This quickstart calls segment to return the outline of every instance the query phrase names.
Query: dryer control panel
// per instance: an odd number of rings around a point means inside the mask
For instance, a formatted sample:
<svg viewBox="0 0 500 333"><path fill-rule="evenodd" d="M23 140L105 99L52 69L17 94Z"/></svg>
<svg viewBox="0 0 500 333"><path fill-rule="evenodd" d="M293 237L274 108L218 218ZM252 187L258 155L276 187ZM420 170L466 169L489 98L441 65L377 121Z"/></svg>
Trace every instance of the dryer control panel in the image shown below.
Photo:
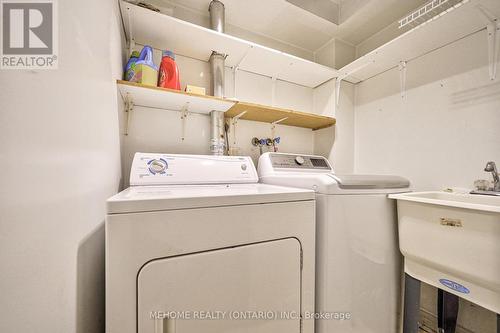
<svg viewBox="0 0 500 333"><path fill-rule="evenodd" d="M132 164L130 176L130 185L149 185L198 184L219 184L242 183L258 183L258 176L254 164L250 157L242 156L221 156L199 155L162 154L156 153L136 153Z"/></svg>
<svg viewBox="0 0 500 333"><path fill-rule="evenodd" d="M288 154L276 153L269 153L268 157L270 161L273 168L276 169L284 168L287 169L301 169L314 170L331 171L332 169L327 159L321 156L301 155Z"/></svg>

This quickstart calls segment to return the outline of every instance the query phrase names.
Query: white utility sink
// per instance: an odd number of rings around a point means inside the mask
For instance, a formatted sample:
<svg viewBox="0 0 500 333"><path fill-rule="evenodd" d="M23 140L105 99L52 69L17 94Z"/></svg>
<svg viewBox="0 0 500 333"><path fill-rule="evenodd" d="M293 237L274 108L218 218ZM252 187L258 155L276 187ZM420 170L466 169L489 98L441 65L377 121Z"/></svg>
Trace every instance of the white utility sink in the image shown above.
<svg viewBox="0 0 500 333"><path fill-rule="evenodd" d="M500 197L492 196L442 192L434 192L415 192L390 195L391 199L397 199L399 226L399 243L400 249L405 258L405 272L415 278L471 301L500 314Z"/></svg>
<svg viewBox="0 0 500 333"><path fill-rule="evenodd" d="M485 195L480 195L465 193L452 193L441 191L432 191L428 192L413 192L394 195L390 196L390 198L423 203L469 209L500 213L500 197Z"/></svg>

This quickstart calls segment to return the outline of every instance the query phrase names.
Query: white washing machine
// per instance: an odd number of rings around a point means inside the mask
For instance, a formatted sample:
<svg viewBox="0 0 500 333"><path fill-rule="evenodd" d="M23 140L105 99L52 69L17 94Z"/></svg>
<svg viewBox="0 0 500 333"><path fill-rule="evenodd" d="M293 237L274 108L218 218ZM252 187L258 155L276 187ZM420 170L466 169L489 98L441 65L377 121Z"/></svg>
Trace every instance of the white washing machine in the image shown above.
<svg viewBox="0 0 500 333"><path fill-rule="evenodd" d="M130 180L131 187L107 200L106 234L106 333L141 333L258 332L265 333L314 332L314 320L305 320L305 314L314 310L315 201L313 191L260 184L252 159L247 157L155 154L136 153L132 166Z"/></svg>
<svg viewBox="0 0 500 333"><path fill-rule="evenodd" d="M396 209L394 202L387 198L387 194L408 191L409 183L406 179L396 176L336 175L326 158L319 156L311 156L275 153L264 153L259 160L258 169L261 183L298 187L316 191L316 311L318 315L316 325L317 333L394 333L398 331L399 322L401 267L401 255L398 248Z"/></svg>

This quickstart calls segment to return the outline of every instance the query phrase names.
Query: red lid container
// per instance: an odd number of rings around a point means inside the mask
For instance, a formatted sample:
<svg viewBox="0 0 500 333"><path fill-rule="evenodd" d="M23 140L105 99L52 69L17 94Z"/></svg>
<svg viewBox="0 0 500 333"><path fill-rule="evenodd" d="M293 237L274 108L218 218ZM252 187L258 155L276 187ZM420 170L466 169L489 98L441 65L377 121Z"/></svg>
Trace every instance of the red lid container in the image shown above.
<svg viewBox="0 0 500 333"><path fill-rule="evenodd" d="M158 81L158 87L180 90L180 84L179 71L177 65L175 61L175 56L173 52L168 50L162 51L162 58L159 70Z"/></svg>

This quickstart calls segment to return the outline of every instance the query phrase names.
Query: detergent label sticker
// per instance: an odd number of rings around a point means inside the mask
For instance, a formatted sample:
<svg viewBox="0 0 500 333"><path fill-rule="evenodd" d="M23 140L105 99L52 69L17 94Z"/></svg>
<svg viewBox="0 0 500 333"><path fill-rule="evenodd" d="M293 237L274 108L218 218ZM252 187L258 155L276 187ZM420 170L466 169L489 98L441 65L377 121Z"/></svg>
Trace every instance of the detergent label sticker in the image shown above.
<svg viewBox="0 0 500 333"><path fill-rule="evenodd" d="M57 69L58 61L58 39L57 0L0 0L1 33L0 52L0 69Z"/></svg>
<svg viewBox="0 0 500 333"><path fill-rule="evenodd" d="M465 294L469 294L470 292L470 290L466 287L456 282L446 279L440 279L439 281L440 283L448 288L461 293Z"/></svg>

